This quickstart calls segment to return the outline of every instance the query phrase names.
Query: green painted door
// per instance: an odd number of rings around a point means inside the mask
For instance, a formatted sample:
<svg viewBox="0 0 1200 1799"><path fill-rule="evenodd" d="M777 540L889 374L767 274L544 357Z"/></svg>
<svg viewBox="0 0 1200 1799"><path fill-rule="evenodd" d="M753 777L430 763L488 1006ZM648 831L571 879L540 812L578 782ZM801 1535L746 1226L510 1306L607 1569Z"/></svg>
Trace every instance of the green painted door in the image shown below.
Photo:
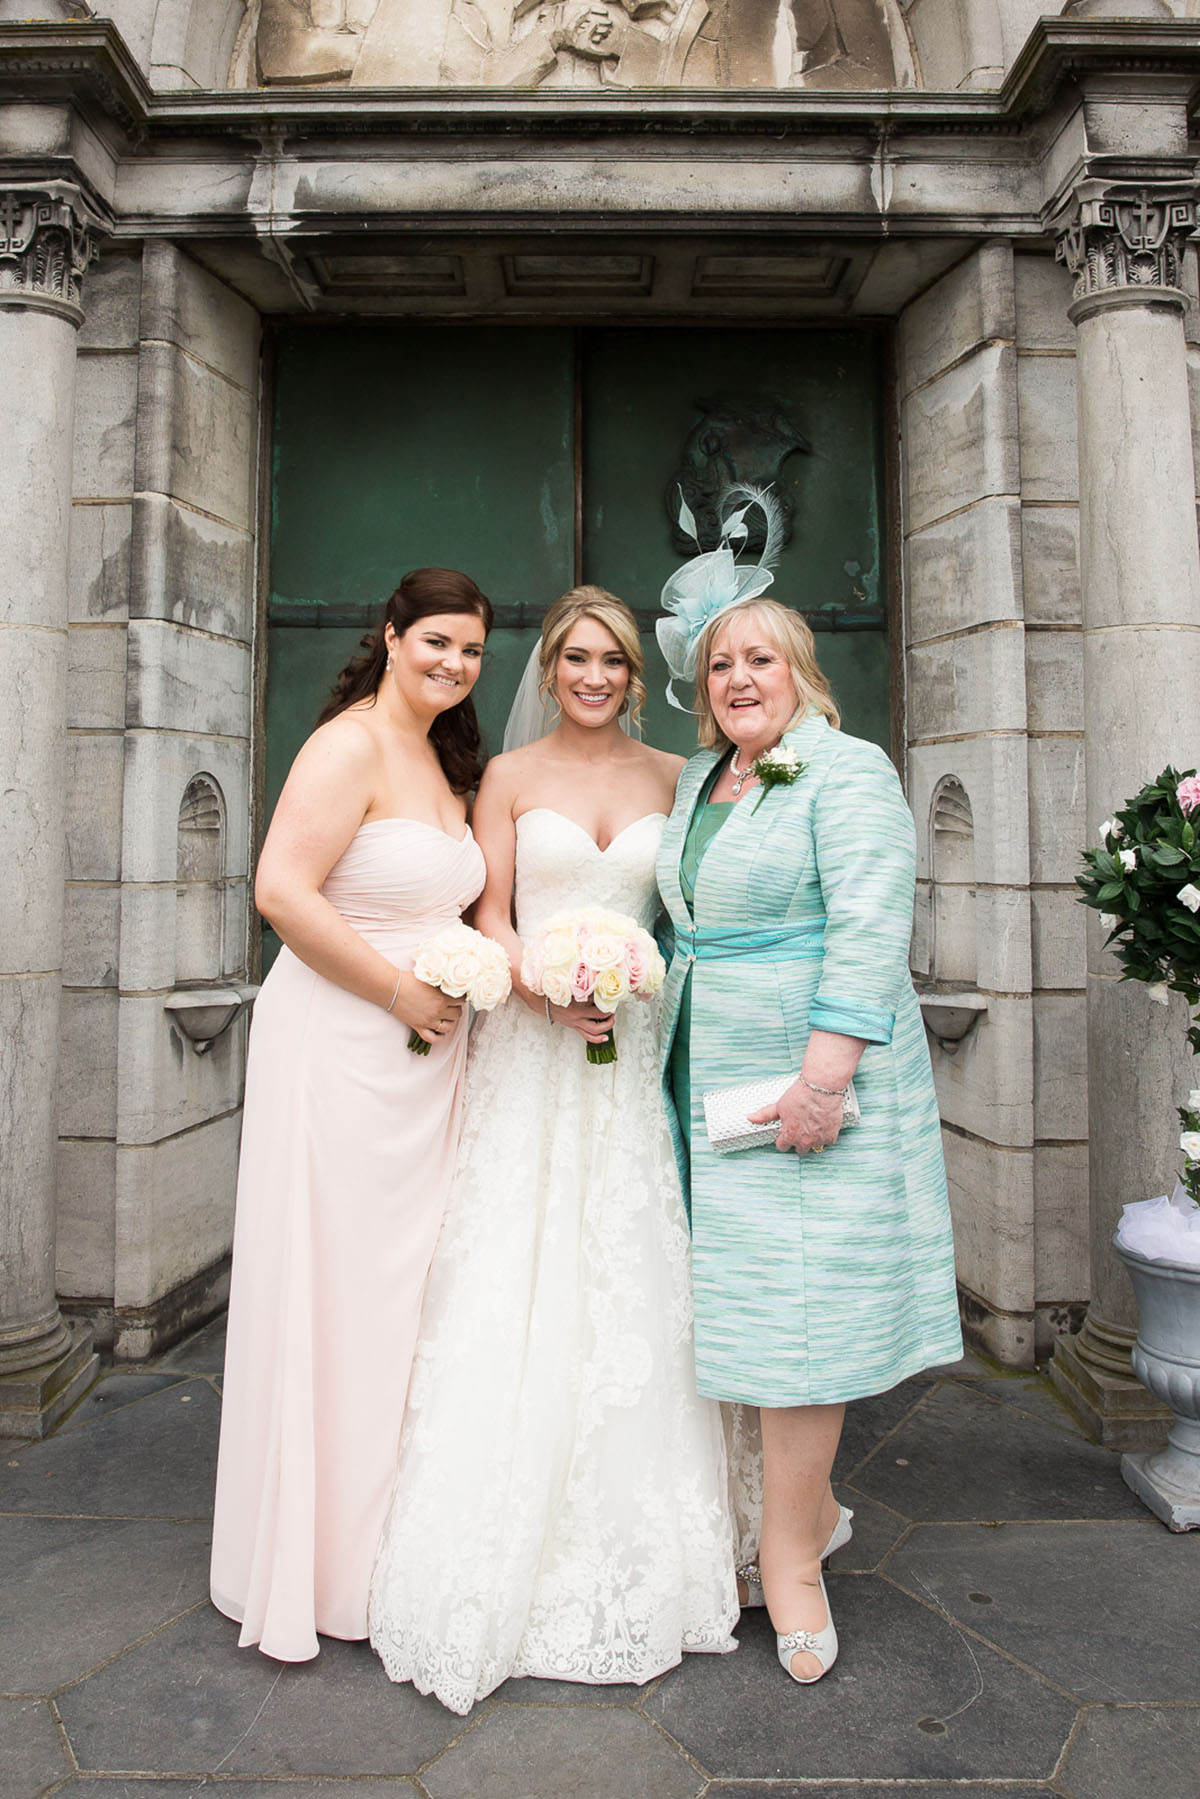
<svg viewBox="0 0 1200 1799"><path fill-rule="evenodd" d="M647 736L684 754L695 748L691 720L667 707L653 627L661 584L682 558L668 510L682 481L699 513L704 495L731 472L776 482L791 512L791 534L771 592L806 614L850 732L890 743L888 648L885 617L881 425L883 376L881 339L869 330L479 328L389 327L287 329L276 338L266 686L265 812L268 819L287 771L332 683L406 569L431 564L463 568L491 598L499 615L476 696L485 737L498 747L513 692L546 605L579 579L600 583L626 600L640 616L651 670Z"/></svg>

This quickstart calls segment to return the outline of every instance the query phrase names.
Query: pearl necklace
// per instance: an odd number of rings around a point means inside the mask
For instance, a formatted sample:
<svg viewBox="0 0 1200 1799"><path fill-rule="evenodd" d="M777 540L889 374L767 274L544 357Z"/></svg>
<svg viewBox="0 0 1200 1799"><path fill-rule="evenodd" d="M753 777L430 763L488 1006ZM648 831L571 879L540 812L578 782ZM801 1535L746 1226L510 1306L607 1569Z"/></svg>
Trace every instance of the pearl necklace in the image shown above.
<svg viewBox="0 0 1200 1799"><path fill-rule="evenodd" d="M753 763L744 770L738 768L738 751L736 746L732 753L729 766L730 772L733 777L732 790L734 799L740 798L744 784L749 780L758 778L755 774Z"/></svg>

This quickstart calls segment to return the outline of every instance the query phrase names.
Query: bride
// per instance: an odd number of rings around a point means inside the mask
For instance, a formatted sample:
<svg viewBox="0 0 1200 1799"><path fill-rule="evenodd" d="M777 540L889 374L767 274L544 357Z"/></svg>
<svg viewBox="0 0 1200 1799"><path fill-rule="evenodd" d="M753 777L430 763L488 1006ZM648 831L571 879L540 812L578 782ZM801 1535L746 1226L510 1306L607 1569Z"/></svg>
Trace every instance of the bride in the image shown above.
<svg viewBox="0 0 1200 1799"><path fill-rule="evenodd" d="M452 1192L428 1284L394 1491L373 1572L369 1633L388 1673L462 1713L512 1675L602 1683L644 1682L678 1662L683 1651L730 1651L737 1604L720 1409L696 1397L693 1374L688 1232L659 1092L655 1006L630 1002L616 1013L617 1062L589 1066L584 1045L602 1040L615 1021L589 1004L551 1005L521 984L521 937L558 909L598 903L651 926L657 909L654 860L682 762L625 734L620 719L645 701L641 647L633 614L602 588L578 587L548 609L538 654L540 689L560 713L549 735L490 762L480 787L472 825L489 870L475 923L511 952L515 998L477 1023L468 1059L463 1132Z"/></svg>

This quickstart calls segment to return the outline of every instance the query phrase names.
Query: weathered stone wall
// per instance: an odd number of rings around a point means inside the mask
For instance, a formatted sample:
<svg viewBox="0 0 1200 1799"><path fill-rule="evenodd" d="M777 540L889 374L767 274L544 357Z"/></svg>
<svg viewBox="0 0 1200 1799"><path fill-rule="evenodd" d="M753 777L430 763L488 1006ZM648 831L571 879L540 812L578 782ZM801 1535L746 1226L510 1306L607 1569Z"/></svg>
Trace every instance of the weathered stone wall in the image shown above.
<svg viewBox="0 0 1200 1799"><path fill-rule="evenodd" d="M1018 256L1015 263L1021 459L1022 542L1029 774L1034 1113L1035 1297L1044 1333L1077 1327L1088 1288L1085 921L1074 884L1080 846L1085 842L1082 618L1078 574L1078 475L1075 332L1068 316L1072 280L1048 257Z"/></svg>
<svg viewBox="0 0 1200 1799"><path fill-rule="evenodd" d="M182 1307L198 1311L214 1304L230 1236L245 1032L239 1023L199 1057L172 1024L162 1002L176 984L180 806L190 780L203 773L223 800L222 919L214 978L245 976L259 324L254 311L175 247L151 240L139 255L111 254L94 270L79 354L70 666L69 807L58 1254L60 1290L128 1355L145 1354Z"/></svg>
<svg viewBox="0 0 1200 1799"><path fill-rule="evenodd" d="M979 1305L978 1328L1006 1361L1028 1360L1073 1319L1088 1294L1082 921L1071 885L1078 845L1083 841L1082 686L1078 576L1073 331L1066 314L1070 281L1050 259L991 244L970 255L907 310L899 329L904 483L904 546L910 794L922 847L914 967L934 985L959 985L962 954L938 934L968 926L935 892L934 812L947 781L962 785L974 824L974 918L970 921L978 987L987 1009L957 1048L933 1048L956 1225L960 1279Z"/></svg>

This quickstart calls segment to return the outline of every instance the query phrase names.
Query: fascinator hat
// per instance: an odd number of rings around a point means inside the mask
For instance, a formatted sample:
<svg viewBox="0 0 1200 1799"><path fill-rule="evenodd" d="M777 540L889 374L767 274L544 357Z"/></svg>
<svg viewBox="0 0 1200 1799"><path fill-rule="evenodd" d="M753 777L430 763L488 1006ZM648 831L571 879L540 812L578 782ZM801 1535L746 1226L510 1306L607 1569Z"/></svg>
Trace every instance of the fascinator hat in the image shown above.
<svg viewBox="0 0 1200 1799"><path fill-rule="evenodd" d="M674 693L674 681L695 681L700 638L710 623L735 605L759 597L774 581L773 567L785 542L782 505L770 489L738 483L725 488L717 503L720 531L718 548L701 552L695 518L680 489L678 519L682 531L696 543L698 552L671 575L662 589L661 602L666 615L656 622L656 636L671 677L667 687L667 702L679 711L689 710ZM750 534L745 517L756 507L766 520L765 542L756 563L740 563L737 559Z"/></svg>

